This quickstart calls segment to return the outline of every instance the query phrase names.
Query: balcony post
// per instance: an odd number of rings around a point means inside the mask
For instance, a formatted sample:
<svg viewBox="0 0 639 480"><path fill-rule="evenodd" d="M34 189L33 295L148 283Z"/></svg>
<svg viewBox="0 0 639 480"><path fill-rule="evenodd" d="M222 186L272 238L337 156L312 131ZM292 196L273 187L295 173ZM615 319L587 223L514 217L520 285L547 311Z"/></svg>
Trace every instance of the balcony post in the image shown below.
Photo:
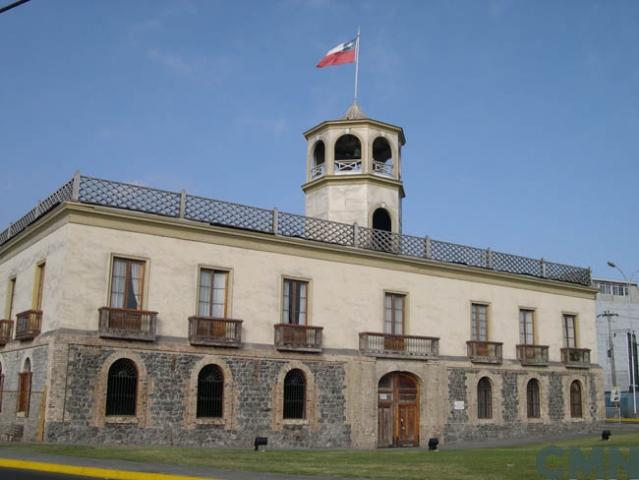
<svg viewBox="0 0 639 480"><path fill-rule="evenodd" d="M546 264L544 259L543 256L540 260L540 269L541 277L544 278L546 277Z"/></svg>
<svg viewBox="0 0 639 480"><path fill-rule="evenodd" d="M493 268L493 261L492 250L489 248L487 248L485 252L486 252L486 268L491 269Z"/></svg>
<svg viewBox="0 0 639 480"><path fill-rule="evenodd" d="M425 258L430 259L432 258L432 241L430 237L428 236L427 235L424 239L424 254Z"/></svg>
<svg viewBox="0 0 639 480"><path fill-rule="evenodd" d="M180 195L179 217L180 218L184 218L185 216L186 206L187 194L185 190L181 190Z"/></svg>
<svg viewBox="0 0 639 480"><path fill-rule="evenodd" d="M359 245L359 227L356 221L353 225L353 245L354 247L358 247Z"/></svg>
<svg viewBox="0 0 639 480"><path fill-rule="evenodd" d="M272 209L272 231L274 235L278 235L279 212L277 208Z"/></svg>
<svg viewBox="0 0 639 480"><path fill-rule="evenodd" d="M72 182L72 189L71 200L75 201L79 201L80 186L81 178L80 172L78 169L74 174Z"/></svg>

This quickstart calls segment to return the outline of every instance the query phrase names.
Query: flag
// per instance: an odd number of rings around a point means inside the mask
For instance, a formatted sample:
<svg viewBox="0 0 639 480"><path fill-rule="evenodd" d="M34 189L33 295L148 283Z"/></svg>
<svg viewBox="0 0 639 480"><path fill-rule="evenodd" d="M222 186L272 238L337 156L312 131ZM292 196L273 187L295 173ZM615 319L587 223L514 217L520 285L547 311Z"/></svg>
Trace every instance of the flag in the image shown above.
<svg viewBox="0 0 639 480"><path fill-rule="evenodd" d="M346 63L354 63L356 60L356 52L357 38L353 39L353 40L340 44L327 52L325 56L320 60L316 67L321 68L328 66L345 64Z"/></svg>

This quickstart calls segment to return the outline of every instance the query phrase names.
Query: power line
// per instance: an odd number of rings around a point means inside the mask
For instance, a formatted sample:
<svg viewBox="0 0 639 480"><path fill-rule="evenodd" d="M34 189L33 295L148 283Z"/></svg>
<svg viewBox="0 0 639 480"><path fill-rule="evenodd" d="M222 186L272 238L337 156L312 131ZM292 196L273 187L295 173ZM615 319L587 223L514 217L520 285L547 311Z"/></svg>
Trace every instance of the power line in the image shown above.
<svg viewBox="0 0 639 480"><path fill-rule="evenodd" d="M19 6L31 0L18 0L4 7L0 7L0 14Z"/></svg>

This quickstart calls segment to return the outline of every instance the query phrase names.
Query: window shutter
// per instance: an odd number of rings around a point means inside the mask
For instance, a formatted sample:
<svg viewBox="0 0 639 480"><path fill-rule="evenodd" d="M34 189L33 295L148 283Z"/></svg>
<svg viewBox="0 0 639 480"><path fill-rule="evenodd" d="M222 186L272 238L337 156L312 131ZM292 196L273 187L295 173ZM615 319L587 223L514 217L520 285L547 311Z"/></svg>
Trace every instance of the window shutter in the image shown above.
<svg viewBox="0 0 639 480"><path fill-rule="evenodd" d="M31 390L32 376L32 372L26 372L25 375L25 403L24 407L25 417L29 417L30 402Z"/></svg>

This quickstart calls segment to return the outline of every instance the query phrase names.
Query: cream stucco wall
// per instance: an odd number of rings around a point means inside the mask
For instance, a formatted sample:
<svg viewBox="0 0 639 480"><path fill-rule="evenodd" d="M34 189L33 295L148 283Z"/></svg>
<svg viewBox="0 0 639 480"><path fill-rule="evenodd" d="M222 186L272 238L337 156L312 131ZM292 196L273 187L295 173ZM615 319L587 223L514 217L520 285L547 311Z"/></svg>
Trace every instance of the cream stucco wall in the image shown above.
<svg viewBox="0 0 639 480"><path fill-rule="evenodd" d="M62 237L67 240L69 253L63 275L56 280L56 290L47 287L47 295L58 295L57 299L45 299L45 308L56 315L55 322L45 322L47 328L54 326L91 330L97 330L99 307L107 305L110 261L113 254L147 259L149 280L145 308L159 312L158 334L168 336L187 337L187 316L195 314L198 266L203 265L232 269L232 288L231 317L243 320L243 340L248 343L273 344L273 324L280 322L282 277L288 276L310 280L309 323L324 327L324 348L357 349L359 331L383 331L383 291L407 293L407 334L439 337L441 355L466 356L466 342L470 337L470 302L477 301L490 303L489 324L490 340L504 342L504 358L515 358L515 346L519 341L518 311L520 307L535 308L537 343L550 346L550 360L559 362L562 343L562 312L576 313L578 317L578 346L592 349L592 360L596 362L595 302L591 299L565 293L551 293L525 288L520 285L507 286L396 269L306 256L301 246L298 255L237 246L217 244L216 234L212 233L203 242L78 224L68 224L52 238L15 258L23 272L42 255L37 253L48 251L47 268L59 261L53 258L57 250L44 245L57 244ZM15 263L6 262L0 271L3 281L7 278ZM18 310L26 305L21 293ZM30 274L18 284L31 282Z"/></svg>

